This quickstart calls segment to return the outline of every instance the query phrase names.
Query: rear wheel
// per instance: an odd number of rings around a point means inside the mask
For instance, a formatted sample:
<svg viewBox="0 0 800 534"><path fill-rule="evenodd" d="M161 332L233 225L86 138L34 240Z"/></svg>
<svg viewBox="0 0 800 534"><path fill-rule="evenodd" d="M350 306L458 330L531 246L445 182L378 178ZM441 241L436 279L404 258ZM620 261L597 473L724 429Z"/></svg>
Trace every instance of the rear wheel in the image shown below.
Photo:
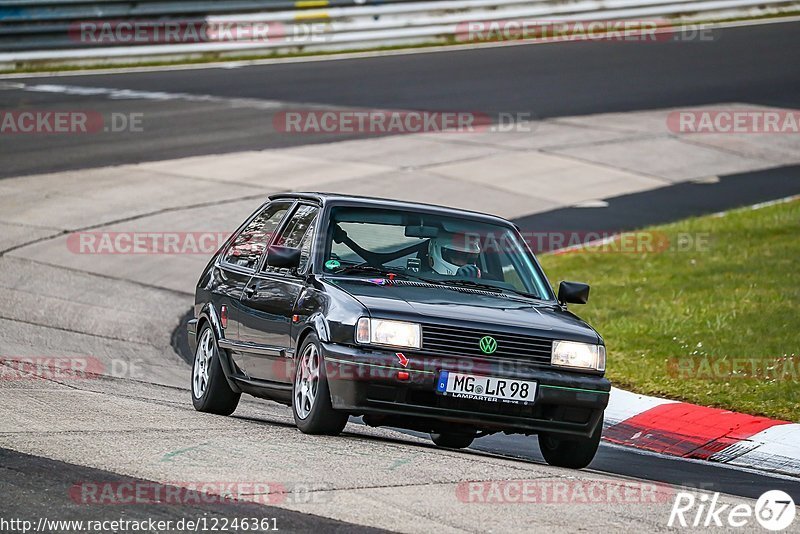
<svg viewBox="0 0 800 534"><path fill-rule="evenodd" d="M224 375L219 359L219 349L213 332L210 326L206 325L199 336L192 370L192 381L191 388L193 405L197 411L225 415L229 415L234 412L242 395L231 390Z"/></svg>
<svg viewBox="0 0 800 534"><path fill-rule="evenodd" d="M602 418L591 437L565 437L549 434L539 434L538 438L541 451L547 463L554 466L577 469L585 468L591 463L599 447L603 423Z"/></svg>
<svg viewBox="0 0 800 534"><path fill-rule="evenodd" d="M437 446L446 448L461 449L465 448L471 445L475 438L474 434L464 434L449 432L444 432L442 433L431 433L430 435L432 440Z"/></svg>
<svg viewBox="0 0 800 534"><path fill-rule="evenodd" d="M339 411L333 410L324 362L318 338L314 334L310 334L305 340L300 350L296 365L292 396L292 407L296 426L304 433L310 434L339 435L347 423L348 415Z"/></svg>

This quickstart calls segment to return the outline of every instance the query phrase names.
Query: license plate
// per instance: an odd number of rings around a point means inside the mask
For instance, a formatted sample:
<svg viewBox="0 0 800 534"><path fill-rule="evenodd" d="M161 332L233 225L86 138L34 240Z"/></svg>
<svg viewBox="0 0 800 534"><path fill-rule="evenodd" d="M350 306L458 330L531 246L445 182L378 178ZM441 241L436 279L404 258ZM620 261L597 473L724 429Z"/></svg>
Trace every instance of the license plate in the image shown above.
<svg viewBox="0 0 800 534"><path fill-rule="evenodd" d="M441 371L437 385L437 392L444 395L448 395L457 398L463 398L495 402L532 403L535 398L537 383L535 382L458 373L446 371Z"/></svg>

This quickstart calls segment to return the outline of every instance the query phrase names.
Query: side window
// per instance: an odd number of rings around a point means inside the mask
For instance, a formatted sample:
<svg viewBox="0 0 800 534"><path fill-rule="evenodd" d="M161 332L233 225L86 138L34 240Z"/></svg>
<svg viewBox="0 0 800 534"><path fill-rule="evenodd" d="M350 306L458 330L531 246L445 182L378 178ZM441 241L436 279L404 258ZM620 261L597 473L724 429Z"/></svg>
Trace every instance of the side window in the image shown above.
<svg viewBox="0 0 800 534"><path fill-rule="evenodd" d="M275 245L291 248L296 248L307 249L301 257L300 273L306 267L310 257L311 237L315 220L318 212L318 208L310 205L299 205L292 217L276 240ZM277 271L277 269L265 265L263 270L269 272ZM308 235L308 239L303 239Z"/></svg>
<svg viewBox="0 0 800 534"><path fill-rule="evenodd" d="M256 266L272 235L291 205L287 203L271 203L245 227L236 237L224 254L223 261L226 263L252 269Z"/></svg>

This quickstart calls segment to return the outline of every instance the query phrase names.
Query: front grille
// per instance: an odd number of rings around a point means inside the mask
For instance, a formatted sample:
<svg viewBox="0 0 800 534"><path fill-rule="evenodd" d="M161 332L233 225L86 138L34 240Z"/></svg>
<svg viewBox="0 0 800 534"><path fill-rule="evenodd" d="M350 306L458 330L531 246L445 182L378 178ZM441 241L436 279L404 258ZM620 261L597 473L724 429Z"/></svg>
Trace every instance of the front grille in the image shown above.
<svg viewBox="0 0 800 534"><path fill-rule="evenodd" d="M438 325L422 324L422 331L423 336L422 347L424 352L437 355L450 356L469 356L487 359L517 360L542 365L549 365L551 360L552 340L534 336L500 333L490 331ZM497 350L491 354L484 354L480 348L480 340L485 336L492 336L497 342Z"/></svg>

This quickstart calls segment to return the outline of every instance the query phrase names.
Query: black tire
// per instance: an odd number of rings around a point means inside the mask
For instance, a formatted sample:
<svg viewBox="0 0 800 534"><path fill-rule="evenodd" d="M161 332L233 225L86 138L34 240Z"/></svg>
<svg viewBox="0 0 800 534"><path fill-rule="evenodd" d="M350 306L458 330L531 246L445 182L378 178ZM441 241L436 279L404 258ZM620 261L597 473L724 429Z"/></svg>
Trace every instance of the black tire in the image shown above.
<svg viewBox="0 0 800 534"><path fill-rule="evenodd" d="M539 434L538 439L541 451L547 463L553 466L577 469L585 468L591 463L599 447L603 424L603 420L601 419L592 435L587 438L565 437L549 434Z"/></svg>
<svg viewBox="0 0 800 534"><path fill-rule="evenodd" d="M446 448L459 449L466 448L471 445L475 438L474 434L464 434L448 432L442 433L431 433L430 436L432 440L437 446Z"/></svg>
<svg viewBox="0 0 800 534"><path fill-rule="evenodd" d="M309 333L297 353L292 391L292 409L296 426L304 433L322 435L337 435L341 433L347 423L348 415L333 409L321 347L317 336ZM309 389L303 390L304 376L301 365L312 360L315 351L317 362L316 367L317 373L316 390L310 381L305 381L305 387ZM310 404L306 402L309 398L308 391L314 391Z"/></svg>
<svg viewBox="0 0 800 534"><path fill-rule="evenodd" d="M228 384L219 360L219 350L216 338L210 326L206 325L200 332L193 362L190 388L194 407L197 411L227 416L232 414L238 406L241 394L233 391ZM204 361L207 370L204 381L202 372L198 375L198 368ZM210 349L210 358L205 354ZM202 389L202 382L206 383Z"/></svg>

